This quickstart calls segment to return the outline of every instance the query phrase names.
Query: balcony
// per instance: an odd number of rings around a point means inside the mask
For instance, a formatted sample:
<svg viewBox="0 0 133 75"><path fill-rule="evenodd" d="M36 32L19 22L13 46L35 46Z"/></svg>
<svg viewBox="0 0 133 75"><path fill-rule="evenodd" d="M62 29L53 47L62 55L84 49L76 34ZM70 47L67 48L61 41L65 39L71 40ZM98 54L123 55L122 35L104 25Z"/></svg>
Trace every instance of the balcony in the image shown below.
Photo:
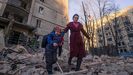
<svg viewBox="0 0 133 75"><path fill-rule="evenodd" d="M128 37L133 37L133 31L129 31L131 32L128 32Z"/></svg>
<svg viewBox="0 0 133 75"><path fill-rule="evenodd" d="M10 6L11 6L20 10L28 13L30 10L32 0L8 0L7 5Z"/></svg>
<svg viewBox="0 0 133 75"><path fill-rule="evenodd" d="M2 16L3 17L8 19L11 18L11 17L15 19L15 21L22 23L27 23L28 17L29 14L26 12L22 10L15 8L11 6L7 5L4 12Z"/></svg>
<svg viewBox="0 0 133 75"><path fill-rule="evenodd" d="M133 41L131 42L129 42L129 46L133 46Z"/></svg>
<svg viewBox="0 0 133 75"><path fill-rule="evenodd" d="M22 23L16 21L12 24L16 27L21 28L27 30L32 31L36 29L34 26ZM0 17L0 25L1 27L5 27L8 26L8 25L10 21L11 20L6 18Z"/></svg>
<svg viewBox="0 0 133 75"><path fill-rule="evenodd" d="M12 16L15 20L16 21L21 23L26 24L28 19L30 9L32 0L8 0L7 5L2 16L5 18L7 18L7 19L11 17Z"/></svg>

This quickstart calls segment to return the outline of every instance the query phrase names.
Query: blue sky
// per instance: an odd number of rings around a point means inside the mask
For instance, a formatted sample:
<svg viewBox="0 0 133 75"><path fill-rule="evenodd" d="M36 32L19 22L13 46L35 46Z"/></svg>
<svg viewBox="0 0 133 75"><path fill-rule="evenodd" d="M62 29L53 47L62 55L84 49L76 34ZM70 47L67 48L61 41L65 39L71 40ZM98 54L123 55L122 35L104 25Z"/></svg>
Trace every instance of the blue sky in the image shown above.
<svg viewBox="0 0 133 75"><path fill-rule="evenodd" d="M76 14L80 14L82 10L81 9L81 4L83 0L69 0L69 17L71 22L72 20L72 18L73 14L78 13ZM128 6L133 6L133 0L115 0L115 3L119 5L118 6L120 7L120 9L126 8Z"/></svg>

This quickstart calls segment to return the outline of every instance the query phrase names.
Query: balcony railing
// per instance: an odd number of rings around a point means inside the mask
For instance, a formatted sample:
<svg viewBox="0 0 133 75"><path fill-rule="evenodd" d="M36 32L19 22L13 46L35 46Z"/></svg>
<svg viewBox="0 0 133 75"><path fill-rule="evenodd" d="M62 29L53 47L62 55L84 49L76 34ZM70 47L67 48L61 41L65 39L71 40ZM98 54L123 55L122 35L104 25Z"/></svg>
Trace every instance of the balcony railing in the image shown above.
<svg viewBox="0 0 133 75"><path fill-rule="evenodd" d="M133 46L133 41L131 42L129 42L129 46Z"/></svg>
<svg viewBox="0 0 133 75"><path fill-rule="evenodd" d="M8 4L12 6L14 6L18 8L22 9L26 11L29 11L30 9L30 8L29 6L28 8L29 4L32 4L25 1L19 0L8 0Z"/></svg>

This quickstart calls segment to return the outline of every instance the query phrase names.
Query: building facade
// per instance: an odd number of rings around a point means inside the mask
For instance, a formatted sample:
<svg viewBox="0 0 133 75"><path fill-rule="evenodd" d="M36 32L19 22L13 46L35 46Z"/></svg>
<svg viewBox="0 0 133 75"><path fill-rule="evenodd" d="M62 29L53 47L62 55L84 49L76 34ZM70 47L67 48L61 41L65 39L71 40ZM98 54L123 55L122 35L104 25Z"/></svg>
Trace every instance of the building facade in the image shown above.
<svg viewBox="0 0 133 75"><path fill-rule="evenodd" d="M42 39L42 36L46 34L51 32L55 26L56 25L60 25L61 27L65 27L65 26L68 21L68 1L66 0L31 0L0 0L0 29L4 31L4 37L6 37L6 44L19 44L26 45L28 41L32 39L38 40L38 45L39 44L41 44L41 40L39 40L37 39ZM67 43L67 40L66 41Z"/></svg>
<svg viewBox="0 0 133 75"><path fill-rule="evenodd" d="M103 29L105 40L103 38L102 30L101 26L97 27L97 31L98 43L98 47L103 47L103 41L105 41L105 47L109 47L113 49L110 50L116 49L117 47L118 53L133 51L133 39L132 41L133 37L133 7L131 7L133 6L129 7L121 11L116 12L118 13L110 14L109 17L104 17L104 22Z"/></svg>

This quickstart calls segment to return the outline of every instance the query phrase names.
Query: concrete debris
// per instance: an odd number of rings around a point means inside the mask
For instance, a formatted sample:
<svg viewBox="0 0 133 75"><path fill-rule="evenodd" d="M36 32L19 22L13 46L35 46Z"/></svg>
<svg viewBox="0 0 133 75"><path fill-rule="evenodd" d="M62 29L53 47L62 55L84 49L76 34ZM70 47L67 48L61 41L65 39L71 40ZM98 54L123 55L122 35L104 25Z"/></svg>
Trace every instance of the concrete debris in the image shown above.
<svg viewBox="0 0 133 75"><path fill-rule="evenodd" d="M96 56L89 55L84 58L81 66L81 70L79 71L74 71L76 63L76 58L72 60L73 65L69 66L67 63L68 58L69 54L69 51L64 49L63 48L63 52L61 56L62 57L58 57L58 64L55 64L53 65L54 75L133 75L133 58L126 58L115 57L111 57L104 55L100 56L102 57ZM44 55L44 50L39 51L41 52L33 53L33 54L28 51L25 47L19 45L9 48L5 48L1 50L0 55L0 75L47 75L45 60L45 56L43 60L42 59ZM59 65L60 67L60 68L58 67Z"/></svg>

